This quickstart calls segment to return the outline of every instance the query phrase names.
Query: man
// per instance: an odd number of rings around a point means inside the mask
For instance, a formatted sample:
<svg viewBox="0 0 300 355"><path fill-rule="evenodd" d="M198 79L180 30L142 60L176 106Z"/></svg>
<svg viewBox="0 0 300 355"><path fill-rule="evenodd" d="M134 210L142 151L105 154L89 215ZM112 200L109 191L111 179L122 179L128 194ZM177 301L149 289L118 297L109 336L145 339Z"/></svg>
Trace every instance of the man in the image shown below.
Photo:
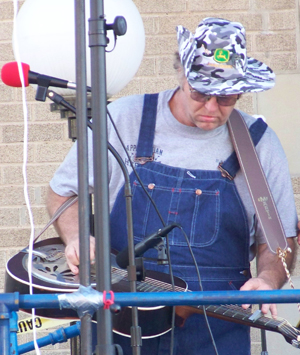
<svg viewBox="0 0 300 355"><path fill-rule="evenodd" d="M154 201L166 224L173 222L180 224L188 239L198 264L203 290L269 290L281 288L286 279L285 271L278 257L270 252L257 219L241 169L227 169L234 180L229 179L218 170L231 167L233 148L226 123L240 95L246 92L256 92L270 89L274 84L274 72L264 64L252 58L247 58L246 49L245 30L241 24L221 19L207 18L200 23L194 35L180 25L177 29L179 57L175 64L179 79L179 87L174 90L168 90L152 96L137 95L120 99L109 105L109 110L132 159L155 155L153 161L137 165L137 171L144 185ZM287 162L281 146L274 132L249 115L242 113L246 125L254 127L254 136L259 137L256 149L278 209L288 241L289 246L293 251L297 219ZM214 346L205 319L199 315L192 315L186 321L184 326L175 328L175 355L184 353L209 355L217 353L242 355L250 353L249 327L209 318L209 324L216 346ZM124 194L122 190L123 181L120 168L113 156L109 154L109 166L112 247L120 251L127 246ZM140 183L132 172L133 212L134 235L136 243L162 227L162 223ZM77 194L76 144L72 149L50 183L48 206L51 215L68 197ZM185 239L180 229L174 229L169 235L170 251L173 273L187 281L190 290L200 290L197 273ZM59 234L66 245L66 256L71 270L78 274L79 254L77 218L77 205L67 210L59 219L56 226ZM142 354L167 354L170 350L170 332L160 337L143 342ZM108 126L108 139L125 161L129 161L110 122ZM257 277L251 278L249 262L253 259L257 247L258 269ZM145 267L168 273L168 266L158 266L155 261L149 260ZM276 314L276 305L262 305L262 312ZM125 337L117 339L127 354L131 350ZM154 258L158 253L152 249L144 255ZM287 255L288 266L293 262L293 252ZM91 258L94 259L94 241L91 237ZM93 172L91 165L91 189ZM133 171L128 163L128 170Z"/></svg>

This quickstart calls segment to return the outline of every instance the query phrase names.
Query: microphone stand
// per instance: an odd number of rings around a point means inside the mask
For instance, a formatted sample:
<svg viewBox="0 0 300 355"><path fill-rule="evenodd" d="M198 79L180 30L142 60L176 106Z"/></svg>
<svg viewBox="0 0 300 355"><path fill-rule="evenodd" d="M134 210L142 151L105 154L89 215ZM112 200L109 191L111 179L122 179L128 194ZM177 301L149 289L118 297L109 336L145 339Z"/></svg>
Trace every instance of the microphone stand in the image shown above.
<svg viewBox="0 0 300 355"><path fill-rule="evenodd" d="M93 129L94 199L95 227L96 255L96 272L97 290L100 292L111 290L110 244L109 211L108 174L107 126L107 116L106 107L107 103L106 80L106 66L105 49L107 44L103 2L102 0L90 0L90 7L89 32L89 45L91 53L91 73ZM96 355L114 355L114 350L112 336L112 322L110 310L106 310L102 307L97 312L97 340Z"/></svg>
<svg viewBox="0 0 300 355"><path fill-rule="evenodd" d="M94 218L95 224L94 228L96 245L96 273L97 291L102 292L106 290L107 294L111 289L110 241L109 214L108 151L107 126L106 62L105 57L105 51L107 44L106 29L112 29L116 32L120 31L120 36L124 26L123 18L119 17L118 25L106 25L103 9L103 0L90 0L89 39L89 45L91 52L91 73L93 128L93 156L94 178ZM90 262L89 255L90 247L89 243L90 235L89 215L88 170L87 117L86 79L85 6L85 0L75 0L76 55L76 80L78 84L76 98L79 116L77 129L78 149L78 160L79 230L81 262L80 267L80 283L84 286L90 286ZM96 355L114 355L115 349L112 339L112 322L110 310L102 308L97 311L97 338ZM127 218L128 224L129 259L128 276L131 292L136 292L136 273L133 236L131 199L131 189L126 167L121 164L125 179L125 191ZM82 316L81 335L81 353L90 355L92 351L91 326L91 315ZM137 307L132 307L131 345L135 355L140 355L141 339L141 330L138 326L138 320ZM50 93L49 99L56 95Z"/></svg>
<svg viewBox="0 0 300 355"><path fill-rule="evenodd" d="M96 273L97 289L100 293L104 291L109 292L111 288L110 241L109 215L108 166L107 112L106 67L105 49L107 45L106 30L106 22L104 18L104 7L103 0L90 0L89 39L89 45L91 53L91 73L93 128L93 150L94 182L94 194L96 257ZM97 340L96 355L113 355L115 351L112 340L112 321L110 311L100 308L97 312ZM134 265L134 257L133 234L132 236L132 246L130 249L130 257L131 265ZM133 320L137 325L137 310L135 307ZM140 350L140 343L133 347L138 355ZM132 337L133 341L137 342L135 333L133 332ZM86 94L78 93L78 98L83 98ZM83 6L84 0L80 4L79 0L78 1L77 7ZM85 57L85 48L81 55ZM132 290L136 289L133 285Z"/></svg>
<svg viewBox="0 0 300 355"><path fill-rule="evenodd" d="M137 292L136 282L137 278L137 270L135 260L134 240L133 231L132 206L132 194L129 175L125 164L119 154L108 141L108 148L109 150L117 161L122 171L125 180L124 187L124 194L126 202L126 215L127 221L128 243L128 258L129 264L127 268L128 274L128 280L130 284L130 292ZM142 346L141 329L138 325L138 308L135 306L132 307L132 321L131 334L133 354L140 354L140 347ZM76 115L77 109L67 102L63 97L51 90L48 90L47 97L57 104L65 107ZM81 326L85 332L89 327L89 319L86 324L82 322ZM85 126L88 126L93 131L93 124L87 120ZM81 164L78 160L78 168L80 169ZM78 212L82 211L81 207ZM175 224L171 227L174 228ZM78 151L79 149L79 143L78 145Z"/></svg>
<svg viewBox="0 0 300 355"><path fill-rule="evenodd" d="M75 0L75 43L76 65L76 79L77 87L76 94L77 112L76 116L77 120L77 141L78 187L79 238L80 258L80 284L87 287L91 285L90 258L90 227L89 204L88 157L87 128L87 90L86 67L86 49L85 0ZM92 315L88 313L81 317L80 334L81 334L80 353L89 355L92 354Z"/></svg>
<svg viewBox="0 0 300 355"><path fill-rule="evenodd" d="M89 195L88 168L87 120L87 100L86 69L86 48L85 13L85 0L75 0L75 31L76 77L77 89L76 93L77 111L77 135L78 153L77 151L78 174L79 232L80 258L80 284L86 287L90 285L90 244ZM92 355L92 330L91 315L87 314L81 317L81 327L80 331L82 340L81 345L81 354ZM58 95L51 91L48 91L49 81L45 80L37 83L38 85L36 96L36 100L41 101L45 101L46 95L55 102L62 104L66 102ZM68 105L67 109L71 109L71 105ZM71 351L72 349L74 343L71 343Z"/></svg>

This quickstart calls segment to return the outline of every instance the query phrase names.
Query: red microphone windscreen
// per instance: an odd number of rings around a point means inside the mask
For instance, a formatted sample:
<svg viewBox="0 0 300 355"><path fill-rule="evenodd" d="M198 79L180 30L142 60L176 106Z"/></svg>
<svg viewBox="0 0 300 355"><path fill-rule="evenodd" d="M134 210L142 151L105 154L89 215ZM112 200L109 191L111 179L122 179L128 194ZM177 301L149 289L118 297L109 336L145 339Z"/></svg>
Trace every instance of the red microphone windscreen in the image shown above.
<svg viewBox="0 0 300 355"><path fill-rule="evenodd" d="M19 73L18 66L17 62L11 62L6 64L2 67L1 74L1 78L4 84L14 87L21 87L22 85ZM29 85L28 79L28 75L30 68L28 64L22 63L21 64L23 72L24 82L25 86Z"/></svg>

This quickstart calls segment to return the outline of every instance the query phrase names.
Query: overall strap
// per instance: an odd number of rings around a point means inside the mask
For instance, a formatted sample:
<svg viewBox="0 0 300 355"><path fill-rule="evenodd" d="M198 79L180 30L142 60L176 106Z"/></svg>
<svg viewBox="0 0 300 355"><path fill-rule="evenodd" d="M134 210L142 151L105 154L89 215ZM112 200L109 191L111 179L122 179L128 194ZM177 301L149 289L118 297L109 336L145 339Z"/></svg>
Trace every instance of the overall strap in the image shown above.
<svg viewBox="0 0 300 355"><path fill-rule="evenodd" d="M159 93L155 94L144 94L144 103L141 122L136 155L134 161L139 164L144 164L149 161L153 161L153 145L155 129L158 99Z"/></svg>
<svg viewBox="0 0 300 355"><path fill-rule="evenodd" d="M233 180L236 174L240 168L239 160L238 160L236 152L234 151L225 162L221 163L220 162L219 169L223 176L228 178L231 180ZM261 118L259 118L250 126L249 131L252 140L255 147L259 142L266 130L268 126L267 125Z"/></svg>

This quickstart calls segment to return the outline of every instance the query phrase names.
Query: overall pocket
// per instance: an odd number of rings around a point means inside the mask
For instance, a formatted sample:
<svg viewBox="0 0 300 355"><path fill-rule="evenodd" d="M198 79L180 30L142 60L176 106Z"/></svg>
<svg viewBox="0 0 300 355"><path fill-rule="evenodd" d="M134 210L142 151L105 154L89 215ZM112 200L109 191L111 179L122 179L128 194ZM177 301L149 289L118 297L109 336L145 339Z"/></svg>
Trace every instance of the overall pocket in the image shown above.
<svg viewBox="0 0 300 355"><path fill-rule="evenodd" d="M145 187L154 201L166 224L174 222L180 224L187 235L189 239L191 246L201 247L205 247L214 243L218 237L220 220L220 192L217 190L209 190L197 188L173 188L169 186L163 186L149 182ZM155 209L138 182L134 181L132 190L133 196L133 210L134 234L137 241L161 228L162 224ZM170 245L179 246L186 246L186 241L184 235L177 227L169 235Z"/></svg>

